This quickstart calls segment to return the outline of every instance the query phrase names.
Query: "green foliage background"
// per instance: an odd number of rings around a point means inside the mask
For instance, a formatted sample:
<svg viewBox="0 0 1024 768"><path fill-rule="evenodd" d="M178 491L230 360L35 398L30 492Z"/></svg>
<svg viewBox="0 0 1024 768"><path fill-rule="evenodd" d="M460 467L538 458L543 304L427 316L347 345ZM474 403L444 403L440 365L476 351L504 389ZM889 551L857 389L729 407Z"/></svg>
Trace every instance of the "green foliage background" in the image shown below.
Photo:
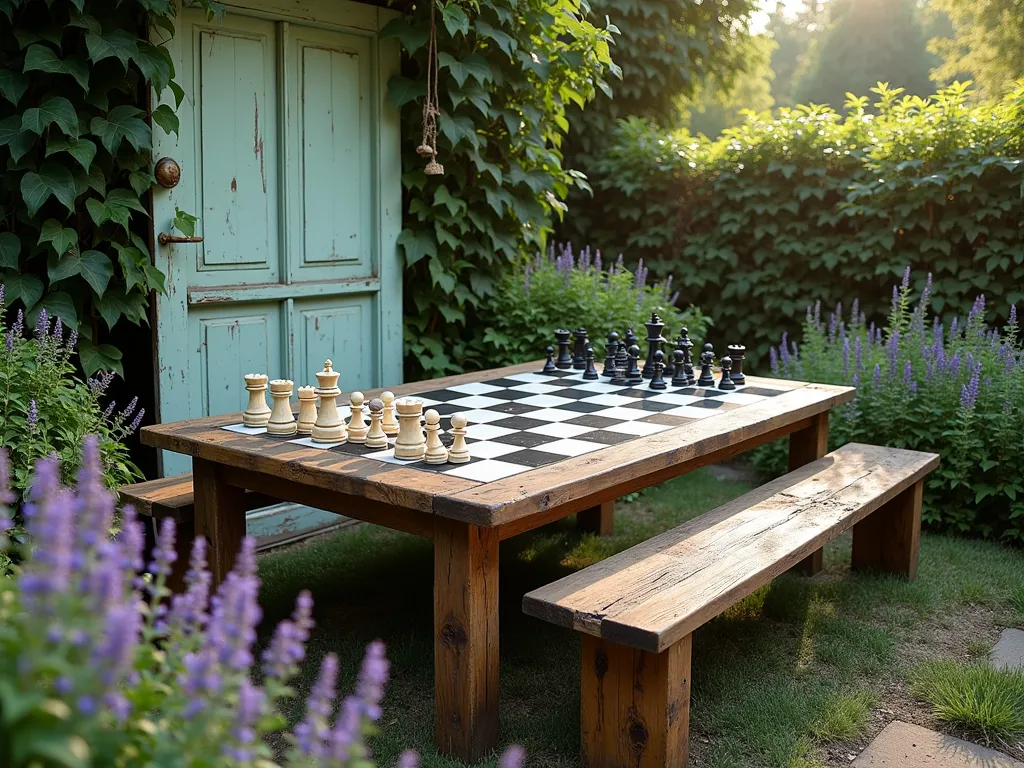
<svg viewBox="0 0 1024 768"><path fill-rule="evenodd" d="M675 274L683 305L699 305L714 317L717 330L747 343L754 369L783 331L796 332L808 297L827 296L848 304L856 297L884 296L887 285L909 265L936 278L932 308L944 316L965 315L975 294L985 292L1002 313L1024 297L1024 82L1017 90L996 104L967 105L967 87L957 84L928 100L900 96L898 89L878 88L873 109L865 97L852 99L845 118L828 108L801 107L752 117L714 142L659 130L636 118L622 124L613 147L598 164L594 184L601 213L590 230L590 242L606 250L643 258L655 275ZM885 317L885 301L862 305L870 320Z"/></svg>
<svg viewBox="0 0 1024 768"><path fill-rule="evenodd" d="M165 49L148 41L150 25L169 38L173 31L171 0L0 0L0 165L5 170L0 185L0 281L6 286L8 302L23 305L32 324L42 307L81 333L80 357L87 374L104 367L120 370L120 351L100 339L123 319L136 324L146 321L149 291L164 289L164 275L152 265L142 223L148 214L144 198L153 182L150 120L169 131L177 131L178 119L167 105L146 111L150 86L159 93L169 87L180 102L183 93L173 79L173 65ZM220 8L207 1L203 3L211 13Z"/></svg>
<svg viewBox="0 0 1024 768"><path fill-rule="evenodd" d="M402 76L392 78L388 88L393 103L402 108L405 227L399 239L407 261L405 322L407 378L427 378L488 365L475 317L480 306L494 290L496 277L525 249L541 249L552 220L564 210L564 199L579 177L564 165L560 146L568 128L567 109L585 105L605 83L604 78L615 71L608 49L612 31L599 28L585 19L588 7L580 0L473 0L440 4L437 11L440 109L438 159L446 168L443 176L425 176L423 158L418 155L425 84L430 4L419 3L408 16L390 22L381 35L399 37L407 54Z"/></svg>

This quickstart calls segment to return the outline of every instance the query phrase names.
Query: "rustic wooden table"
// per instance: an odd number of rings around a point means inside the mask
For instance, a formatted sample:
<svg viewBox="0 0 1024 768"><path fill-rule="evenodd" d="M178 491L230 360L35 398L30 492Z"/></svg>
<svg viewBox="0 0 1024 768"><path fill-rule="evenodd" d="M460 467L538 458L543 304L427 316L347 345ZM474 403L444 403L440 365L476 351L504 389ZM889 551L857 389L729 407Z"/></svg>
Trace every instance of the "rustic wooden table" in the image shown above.
<svg viewBox="0 0 1024 768"><path fill-rule="evenodd" d="M498 542L578 512L581 524L599 533L611 533L614 499L701 467L739 454L783 436L790 435L789 465L793 469L826 454L829 410L854 398L851 388L747 377L748 384L788 389L784 394L635 440L631 440L499 480L484 483L285 442L271 443L221 428L240 421L239 414L151 426L141 431L144 444L193 456L196 533L209 539L209 564L217 582L230 570L245 532L245 490L249 490L434 539L434 585L436 742L441 751L466 761L476 761L498 744ZM540 362L393 387L395 394L406 395L541 369ZM820 569L820 551L800 564L810 574Z"/></svg>

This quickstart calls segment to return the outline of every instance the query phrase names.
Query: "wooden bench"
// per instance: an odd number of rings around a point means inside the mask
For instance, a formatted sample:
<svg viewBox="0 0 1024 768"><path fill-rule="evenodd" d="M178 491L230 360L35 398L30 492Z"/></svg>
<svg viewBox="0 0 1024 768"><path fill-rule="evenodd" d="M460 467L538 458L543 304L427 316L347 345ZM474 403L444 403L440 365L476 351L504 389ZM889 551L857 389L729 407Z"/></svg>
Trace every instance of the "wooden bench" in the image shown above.
<svg viewBox="0 0 1024 768"><path fill-rule="evenodd" d="M844 532L853 527L853 568L875 568L912 578L916 575L923 478L938 465L938 455L851 443L714 510L647 541L526 595L522 604L527 614L582 633L581 710L582 763L593 768L679 768L687 763L692 632Z"/></svg>

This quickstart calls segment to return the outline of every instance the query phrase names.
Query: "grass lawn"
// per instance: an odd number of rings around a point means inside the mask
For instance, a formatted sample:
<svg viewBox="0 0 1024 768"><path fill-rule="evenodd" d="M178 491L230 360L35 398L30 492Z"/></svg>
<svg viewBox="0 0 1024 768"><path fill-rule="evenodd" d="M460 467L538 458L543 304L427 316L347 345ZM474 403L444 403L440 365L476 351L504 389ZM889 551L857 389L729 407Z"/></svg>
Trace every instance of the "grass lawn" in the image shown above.
<svg viewBox="0 0 1024 768"><path fill-rule="evenodd" d="M992 544L924 535L919 574L915 582L849 573L849 539L844 537L826 549L826 571L812 579L786 575L698 631L694 639L690 765L747 768L805 768L846 765L874 733L895 717L936 727L931 708L915 695L912 681L933 658L963 662L986 655L1003 625L1024 625L1024 553ZM343 690L350 688L367 641L384 638L392 665L380 735L372 743L380 766L393 766L403 748L418 749L426 766L458 766L462 763L438 756L433 747L432 544L427 540L366 525L260 557L264 641L275 623L291 611L295 595L303 587L313 591L317 625L291 718L301 718L303 701L324 653L334 650L341 658ZM501 544L501 741L525 746L530 766L578 766L579 641L575 633L523 616L520 606L523 593L652 536L750 489L744 483L718 481L705 469L656 487L617 509L615 536L604 539L577 534L571 518ZM994 745L1024 759L1024 745L998 743ZM495 766L496 756L480 765Z"/></svg>

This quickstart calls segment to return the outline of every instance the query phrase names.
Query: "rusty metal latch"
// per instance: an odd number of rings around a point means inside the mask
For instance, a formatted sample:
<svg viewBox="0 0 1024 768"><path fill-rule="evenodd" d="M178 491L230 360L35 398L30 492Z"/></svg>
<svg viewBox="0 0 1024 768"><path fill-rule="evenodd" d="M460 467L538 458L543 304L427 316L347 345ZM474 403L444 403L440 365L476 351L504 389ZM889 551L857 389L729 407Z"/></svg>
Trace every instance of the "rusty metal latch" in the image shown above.
<svg viewBox="0 0 1024 768"><path fill-rule="evenodd" d="M201 243L205 239L201 236L195 236L189 237L172 235L167 233L160 233L157 239L160 245L165 245L175 243Z"/></svg>

